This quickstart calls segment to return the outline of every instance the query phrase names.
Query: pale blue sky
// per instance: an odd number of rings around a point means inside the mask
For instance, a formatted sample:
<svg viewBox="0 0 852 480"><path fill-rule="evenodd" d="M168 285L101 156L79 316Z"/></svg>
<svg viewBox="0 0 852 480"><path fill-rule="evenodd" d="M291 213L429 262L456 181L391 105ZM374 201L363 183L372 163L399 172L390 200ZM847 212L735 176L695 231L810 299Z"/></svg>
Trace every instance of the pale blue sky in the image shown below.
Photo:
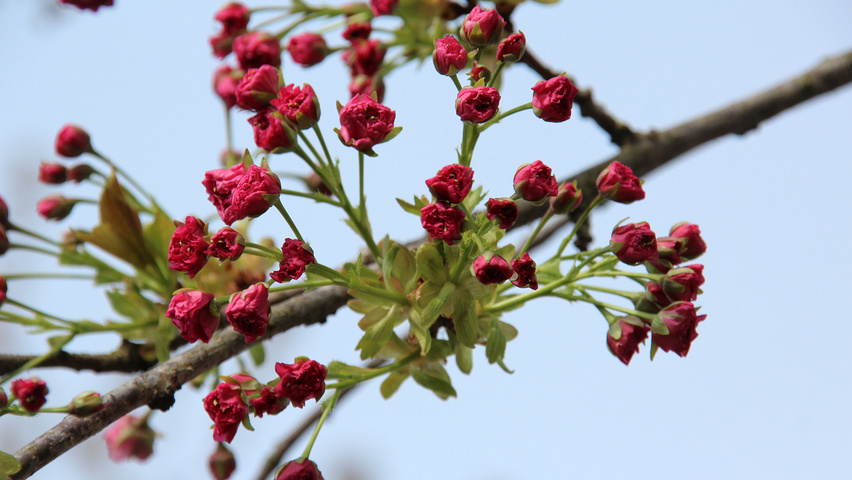
<svg viewBox="0 0 852 480"><path fill-rule="evenodd" d="M629 206L609 205L592 218L597 246L607 240L612 226L624 217L647 222L659 233L683 219L699 224L708 244L702 312L708 315L687 358L661 353L652 364L645 347L626 368L605 349L606 322L591 308L551 300L505 315L521 333L508 347L505 361L516 373L508 376L477 352L470 377L448 366L459 397L445 402L408 381L391 401L382 401L377 384L365 386L342 404L323 431L311 455L327 478L511 480L530 478L826 478L851 478L850 353L847 338L848 243L852 233L852 212L848 206L852 89L842 89L780 115L743 137L725 137L646 177L647 199ZM94 189L44 186L35 181L39 160L54 160L53 135L69 121L90 131L94 144L151 189L175 218L213 213L200 182L204 171L215 167L225 139L220 104L209 87L216 62L206 42L217 28L211 17L221 2L117 1L117 7L96 13L52 9L52 1L0 2L0 111L4 112L0 135L0 191L16 221L48 233L91 224L95 209L83 206L59 226L35 218L35 201L50 193L95 195ZM852 6L847 2L694 1L566 2L553 6L522 4L512 18L538 56L557 71L566 70L620 118L639 129L666 128L774 85L852 47ZM423 234L418 221L398 208L393 198L427 193L423 181L454 158L462 126L453 112L454 86L428 65L411 66L389 77L385 103L395 110L403 132L368 161L367 183L374 230L405 241ZM511 194L511 177L518 165L541 159L562 178L616 152L593 123L578 116L563 124L545 124L530 114L514 116L483 135L473 162L476 181L498 196ZM100 435L60 458L35 477L207 478L206 459L214 447L198 392L188 387L178 392L176 407L152 420L160 434L153 457L142 465L110 463ZM325 363L333 359L356 362L359 331L352 313L338 313L325 326L296 329L269 343L268 359L284 362L304 354ZM305 71L284 57L285 80L314 85L323 107L322 125L349 175L356 173L357 158L334 140L335 100L345 101L347 76L338 56ZM333 210L294 200L287 206L321 261L333 266L354 257L353 237ZM232 444L240 466L232 479L253 479L267 453L307 412L289 409L277 417L255 421L256 432L240 431ZM13 283L14 298L96 318L108 315L102 295L78 283ZM69 372L54 369L33 371L50 383L49 405L61 405L81 390L109 391L128 377L82 375L67 383ZM0 418L0 450L13 451L60 419L44 414L35 419ZM528 102L535 75L519 66L505 76L502 107ZM0 350L29 353L44 349L44 340L24 340L16 328L0 324ZM0 272L54 269L40 257L8 254L0 260ZM287 232L282 220L263 216L255 230L282 240ZM251 147L251 130L238 113L235 137L238 148ZM293 156L271 157L273 169L305 171ZM108 337L74 345L81 350L111 350L116 341ZM274 378L271 364L256 372L260 378ZM334 33L326 37L333 46L344 42Z"/></svg>

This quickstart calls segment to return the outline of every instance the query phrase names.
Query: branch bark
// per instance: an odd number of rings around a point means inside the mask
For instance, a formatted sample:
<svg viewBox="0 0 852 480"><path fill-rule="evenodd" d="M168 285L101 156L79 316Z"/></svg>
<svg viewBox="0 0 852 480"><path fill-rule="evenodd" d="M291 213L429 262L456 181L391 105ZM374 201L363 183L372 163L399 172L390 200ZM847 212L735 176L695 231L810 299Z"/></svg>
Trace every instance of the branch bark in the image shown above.
<svg viewBox="0 0 852 480"><path fill-rule="evenodd" d="M599 171L613 161L619 161L631 167L637 175L643 176L685 153L716 138L733 133L741 135L755 128L762 122L798 104L852 82L852 52L826 60L806 73L747 99L664 131L641 135L637 141L624 147L620 153L576 175L580 187L587 192L595 192L595 180ZM245 350L247 346L242 336L229 329L222 332L208 344L196 346L127 382L104 396L105 409L85 419L68 415L57 425L14 454L23 469L12 477L17 480L27 478L51 461L80 442L92 436L114 421L136 408L170 396L197 375ZM297 326L324 322L326 317L344 305L348 297L343 287L324 287L287 300L274 306L267 338ZM533 221L546 207L536 208L526 205L520 209L519 225Z"/></svg>

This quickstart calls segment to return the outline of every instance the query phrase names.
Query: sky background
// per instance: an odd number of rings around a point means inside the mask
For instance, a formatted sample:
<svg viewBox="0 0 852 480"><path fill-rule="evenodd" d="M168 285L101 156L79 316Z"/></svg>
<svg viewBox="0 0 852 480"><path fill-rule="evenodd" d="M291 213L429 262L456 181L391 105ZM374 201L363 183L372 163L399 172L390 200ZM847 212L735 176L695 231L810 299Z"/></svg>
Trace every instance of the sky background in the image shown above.
<svg viewBox="0 0 852 480"><path fill-rule="evenodd" d="M513 375L489 365L478 348L470 377L447 365L459 398L442 401L410 380L388 402L381 398L377 382L363 387L341 403L321 433L311 455L327 479L373 479L674 478L850 479L852 351L848 345L849 240L852 230L848 193L852 152L852 88L846 87L784 113L742 137L724 137L684 156L645 178L646 199L632 205L608 205L593 216L594 245L603 245L618 220L647 221L660 236L680 220L699 224L709 249L701 259L707 280L698 302L707 316L686 359L662 352L650 363L647 344L626 368L605 348L606 322L590 307L548 299L504 315L521 333L508 347L505 360ZM41 1L0 1L0 190L14 221L49 235L94 224L95 208L81 204L63 223L47 223L35 216L35 202L51 193L96 198L95 188L37 184L38 161L55 161L54 136L64 123L76 123L90 132L94 145L150 189L174 218L215 213L200 183L205 171L216 167L225 142L221 101L211 91L211 77L218 64L206 41L218 28L212 17L220 2L126 1L94 14ZM524 3L513 15L514 25L525 32L530 50L556 71L567 71L613 113L638 130L665 129L768 88L852 47L852 3L841 1L788 2L722 1L564 2L551 6ZM375 148L380 157L368 160L366 181L373 229L403 242L423 235L418 219L401 211L393 199L428 193L423 181L454 159L462 128L453 110L455 87L428 64L409 66L389 76L385 104L396 110L401 136ZM527 112L512 117L482 135L473 160L476 181L494 196L510 196L512 176L519 165L541 159L562 179L617 153L604 134L575 111L575 118L561 124L546 124ZM207 392L184 387L171 411L154 415L152 425L161 435L148 462L115 464L108 460L101 433L38 472L35 478L207 478L207 457L215 447L201 400ZM272 361L290 362L297 356L358 363L356 315L342 310L325 325L294 329L268 343L268 364L251 372L264 380L275 378ZM300 69L285 55L283 69L287 83L310 83L319 95L324 114L320 123L353 189L357 183L357 156L334 140L335 101L346 102L347 73L338 55L311 69ZM354 257L357 244L336 210L290 199L287 207L321 262L334 267ZM110 316L103 295L83 282L21 281L10 284L10 297L56 312L97 319ZM256 432L240 431L231 445L239 464L233 479L254 479L272 447L317 406L254 421ZM31 371L49 383L48 406L61 406L82 390L109 391L130 378L126 375L71 374L60 368ZM45 414L33 419L0 417L0 450L13 452L56 423L60 416ZM505 74L501 105L505 109L529 101L536 74L519 65ZM1 324L0 351L33 354L45 350L44 337L26 337L18 327ZM12 250L0 259L0 273L55 270L53 260ZM290 233L281 219L269 214L258 220L252 234L268 234L279 243ZM118 342L109 335L72 343L71 351L111 351ZM234 117L236 147L253 147L245 112ZM271 156L275 171L306 172L295 156ZM337 30L325 36L332 47L344 44ZM549 257L553 243L532 257ZM300 455L305 438L289 455ZM222 371L239 371L232 361Z"/></svg>

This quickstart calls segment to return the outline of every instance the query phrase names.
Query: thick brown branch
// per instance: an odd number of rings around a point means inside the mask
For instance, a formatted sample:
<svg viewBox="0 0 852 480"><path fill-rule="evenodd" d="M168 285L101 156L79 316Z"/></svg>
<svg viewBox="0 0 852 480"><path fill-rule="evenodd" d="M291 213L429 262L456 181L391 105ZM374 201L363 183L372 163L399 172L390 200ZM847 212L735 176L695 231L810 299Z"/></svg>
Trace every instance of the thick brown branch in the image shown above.
<svg viewBox="0 0 852 480"><path fill-rule="evenodd" d="M612 161L619 161L631 167L637 175L645 175L691 149L730 133L743 134L756 127L763 121L804 101L835 89L852 81L852 52L826 60L805 74L745 100L659 133L651 134L624 148L621 153L575 176L590 202L598 172ZM59 424L18 451L15 456L23 467L13 478L18 479L26 478L72 447L101 430L112 422L136 408L173 393L195 376L243 351L246 347L242 336L228 329L206 345L199 345L144 373L105 395L105 409L88 418L67 416ZM323 287L288 300L274 307L268 337L297 326L321 322L329 315L345 304L347 298L346 289L338 287ZM543 210L526 205L521 208L518 225L532 222Z"/></svg>
<svg viewBox="0 0 852 480"><path fill-rule="evenodd" d="M172 394L198 375L245 350L247 346L242 335L229 329L220 333L208 344L199 345L140 375L103 396L105 409L89 417L66 416L61 422L18 451L15 456L22 466L21 471L14 475L14 479L25 479L74 446L97 433L120 417L137 408ZM269 337L297 326L324 322L326 317L345 304L348 298L345 287L322 287L274 306L267 332Z"/></svg>

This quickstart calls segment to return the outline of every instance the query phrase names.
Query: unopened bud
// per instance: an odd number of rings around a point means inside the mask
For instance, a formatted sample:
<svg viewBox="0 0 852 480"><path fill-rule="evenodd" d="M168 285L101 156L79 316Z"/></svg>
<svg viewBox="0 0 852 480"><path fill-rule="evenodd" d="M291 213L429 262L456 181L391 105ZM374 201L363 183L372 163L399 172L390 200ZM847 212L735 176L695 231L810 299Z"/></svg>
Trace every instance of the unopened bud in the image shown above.
<svg viewBox="0 0 852 480"><path fill-rule="evenodd" d="M223 443L219 443L216 450L211 455L209 459L209 465L211 472L216 480L225 480L229 478L235 470L236 466L235 458L233 454Z"/></svg>
<svg viewBox="0 0 852 480"><path fill-rule="evenodd" d="M67 179L76 183L79 183L83 181L88 179L91 175L95 173L95 169L87 164L79 164L74 166L67 171Z"/></svg>
<svg viewBox="0 0 852 480"><path fill-rule="evenodd" d="M76 396L71 402L68 407L68 413L82 417L84 417L101 410L104 408L102 399L99 393L87 391Z"/></svg>

